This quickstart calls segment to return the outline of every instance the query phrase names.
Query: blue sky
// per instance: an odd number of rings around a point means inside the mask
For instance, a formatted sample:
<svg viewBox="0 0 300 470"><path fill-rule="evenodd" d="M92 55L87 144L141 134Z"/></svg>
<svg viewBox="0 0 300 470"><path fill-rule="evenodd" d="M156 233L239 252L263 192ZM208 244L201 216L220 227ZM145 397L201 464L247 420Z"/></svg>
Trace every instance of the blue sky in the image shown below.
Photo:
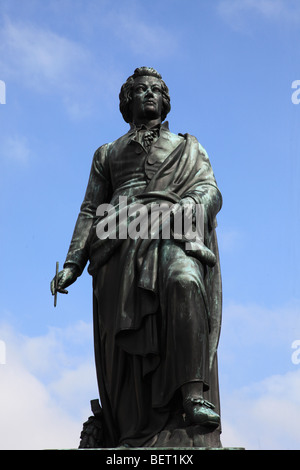
<svg viewBox="0 0 300 470"><path fill-rule="evenodd" d="M82 423L90 415L89 400L98 397L93 359L91 279L86 270L66 296L59 296L56 310L48 287L58 261L63 264L87 182L93 153L102 144L114 140L128 130L118 108L118 96L121 85L137 66L148 65L160 71L170 90L172 108L168 118L171 131L194 134L208 152L225 203L217 219L223 282L223 324L219 352L221 399L223 422L223 444L254 449L300 449L300 435L297 425L300 418L300 365L292 361L292 343L300 338L299 248L300 106L292 103L292 81L300 79L299 61L300 6L298 0L154 0L149 4L140 0L46 0L0 0L0 79L6 84L6 104L0 104L1 254L0 340L6 347L5 364L0 364L0 446L5 449L26 448L77 447ZM11 418L18 415L18 431Z"/></svg>

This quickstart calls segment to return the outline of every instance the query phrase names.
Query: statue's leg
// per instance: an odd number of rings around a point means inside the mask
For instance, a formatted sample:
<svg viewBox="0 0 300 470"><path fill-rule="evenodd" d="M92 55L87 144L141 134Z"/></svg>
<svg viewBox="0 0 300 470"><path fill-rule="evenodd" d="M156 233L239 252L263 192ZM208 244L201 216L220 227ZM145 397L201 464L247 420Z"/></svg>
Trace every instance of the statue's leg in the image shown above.
<svg viewBox="0 0 300 470"><path fill-rule="evenodd" d="M171 240L166 240L162 247L159 266L160 274L160 299L162 310L162 328L166 343L164 349L170 354L165 358L170 360L170 374L174 374L179 386L189 382L202 382L207 390L208 386L208 337L209 333L208 316L203 297L204 282L203 281L204 269L198 260L190 256L186 255L183 244L175 243Z"/></svg>
<svg viewBox="0 0 300 470"><path fill-rule="evenodd" d="M162 248L162 255L160 267L162 273L160 286L161 300L165 314L163 318L163 328L166 332L167 342L165 346L168 352L169 362L167 370L170 375L170 383L175 383L182 392L184 409L188 417L193 423L211 427L219 426L220 417L213 411L213 405L204 400L203 391L209 388L208 372L209 350L209 337L208 314L204 300L204 268L198 260L191 256L186 255L183 245L167 240Z"/></svg>

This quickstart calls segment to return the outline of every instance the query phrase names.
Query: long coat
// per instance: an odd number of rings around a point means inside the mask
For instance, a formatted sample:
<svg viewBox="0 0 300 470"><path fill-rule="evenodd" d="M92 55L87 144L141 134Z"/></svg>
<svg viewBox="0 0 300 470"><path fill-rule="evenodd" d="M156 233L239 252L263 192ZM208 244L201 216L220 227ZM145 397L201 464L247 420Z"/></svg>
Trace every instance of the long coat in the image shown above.
<svg viewBox="0 0 300 470"><path fill-rule="evenodd" d="M216 215L222 206L222 199L206 152L195 137L188 135L176 135L170 132L166 123L161 126L159 138L147 153L139 141L136 129L132 127L128 133L112 143L103 145L95 152L88 184L65 263L75 263L81 273L89 260L88 271L93 277L95 359L100 397L105 419L107 447L125 444L141 446L165 428L170 415L170 405L183 379L173 379L170 370L174 351L168 351L168 361L164 360L166 330L170 323L163 305L164 288L161 283L164 261L161 255L166 244L179 243L160 239L136 239L112 237L101 239L97 236L97 227L102 218L97 215L97 208L104 203L110 203L106 221L121 214L120 196L127 198L127 209L138 202L149 210L154 202L174 204L188 196L204 208L204 247L184 255L187 262L192 258L201 269L201 274L197 274L204 306L209 325L206 387L205 397L214 404L219 412L219 397L217 351L221 324L222 296L220 266L216 233ZM118 217L118 230L129 220ZM183 261L182 270L187 269L187 264ZM189 346L197 350L197 343Z"/></svg>

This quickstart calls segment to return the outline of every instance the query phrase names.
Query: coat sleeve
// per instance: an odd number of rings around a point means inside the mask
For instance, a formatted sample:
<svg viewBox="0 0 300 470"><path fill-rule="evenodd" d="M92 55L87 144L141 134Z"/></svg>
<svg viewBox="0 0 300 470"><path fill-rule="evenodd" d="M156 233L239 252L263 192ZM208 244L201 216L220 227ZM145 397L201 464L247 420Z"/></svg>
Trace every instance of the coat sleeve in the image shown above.
<svg viewBox="0 0 300 470"><path fill-rule="evenodd" d="M107 153L108 143L96 150L93 159L89 179L84 199L82 204L80 210L64 265L65 268L70 264L77 265L80 275L86 266L89 256L88 240L90 231L96 216L97 207L101 204L109 201L111 190L111 184L107 159Z"/></svg>

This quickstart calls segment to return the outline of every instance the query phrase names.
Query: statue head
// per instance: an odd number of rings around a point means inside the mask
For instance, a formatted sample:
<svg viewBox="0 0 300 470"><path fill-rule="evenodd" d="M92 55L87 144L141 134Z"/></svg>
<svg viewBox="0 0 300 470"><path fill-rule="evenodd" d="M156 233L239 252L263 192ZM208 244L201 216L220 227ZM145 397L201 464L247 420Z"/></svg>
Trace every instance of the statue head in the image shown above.
<svg viewBox="0 0 300 470"><path fill-rule="evenodd" d="M122 85L119 96L120 102L120 110L123 117L126 122L130 123L133 121L132 98L135 83L139 80L139 77L154 77L160 85L162 97L161 116L161 121L164 121L171 108L170 101L170 97L168 88L165 83L162 79L161 75L154 69L150 67L138 67L134 72L134 74L129 77L126 82Z"/></svg>

